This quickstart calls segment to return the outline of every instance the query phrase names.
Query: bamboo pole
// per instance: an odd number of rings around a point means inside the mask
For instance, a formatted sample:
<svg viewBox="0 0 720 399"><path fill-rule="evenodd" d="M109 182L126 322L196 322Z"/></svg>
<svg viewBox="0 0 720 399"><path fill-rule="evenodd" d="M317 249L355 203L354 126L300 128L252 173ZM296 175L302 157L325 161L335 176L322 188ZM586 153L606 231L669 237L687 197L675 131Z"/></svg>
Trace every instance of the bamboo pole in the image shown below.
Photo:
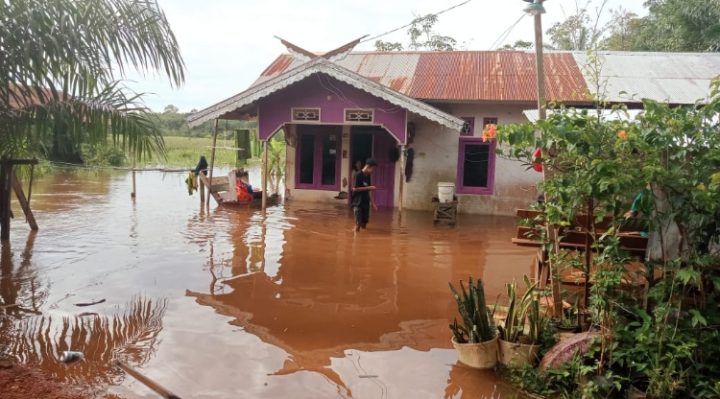
<svg viewBox="0 0 720 399"><path fill-rule="evenodd" d="M212 183L213 176L213 172L215 157L217 140L218 128L218 119L215 119L214 122L213 136L213 140L211 152L211 158L209 168L209 179L211 185ZM209 206L210 198L211 196L209 191L212 187L208 186L208 193L206 201L206 205Z"/></svg>
<svg viewBox="0 0 720 399"><path fill-rule="evenodd" d="M263 146L262 167L262 210L265 211L267 206L267 196L268 174L268 169L267 171L268 165L268 139L261 142Z"/></svg>
<svg viewBox="0 0 720 399"><path fill-rule="evenodd" d="M140 373L123 362L116 359L115 364L124 371L155 392L163 398L168 399L180 399L180 397L176 395L156 382Z"/></svg>

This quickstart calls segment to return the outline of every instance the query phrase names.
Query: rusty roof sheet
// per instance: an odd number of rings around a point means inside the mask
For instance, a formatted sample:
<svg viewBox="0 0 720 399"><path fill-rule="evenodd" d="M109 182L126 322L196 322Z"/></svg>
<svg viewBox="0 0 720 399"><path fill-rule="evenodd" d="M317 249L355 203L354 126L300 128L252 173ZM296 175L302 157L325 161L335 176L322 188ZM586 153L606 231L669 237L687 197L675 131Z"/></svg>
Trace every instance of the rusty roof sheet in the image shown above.
<svg viewBox="0 0 720 399"><path fill-rule="evenodd" d="M353 52L343 59L336 61L341 66L411 97L431 101L489 101L532 102L536 100L535 59L534 53L502 51L456 51L452 52ZM581 102L586 100L586 87L584 79L571 54L546 54L546 84L549 101ZM301 65L304 61L294 59L290 54L283 54L276 59L262 74L253 86Z"/></svg>
<svg viewBox="0 0 720 399"><path fill-rule="evenodd" d="M343 67L410 97L426 101L447 102L482 101L495 102L534 102L536 98L536 70L534 53L519 51L456 51L452 52L353 52L335 63ZM707 98L711 79L720 73L720 54L613 52L601 52L599 56L601 63L601 79L607 100L614 102L636 103L645 98L679 104L693 104L696 100ZM578 52L547 52L545 56L545 74L547 97L549 101L569 103L588 103L589 85L594 87L586 54ZM253 86L305 63L287 54L280 56L267 68Z"/></svg>

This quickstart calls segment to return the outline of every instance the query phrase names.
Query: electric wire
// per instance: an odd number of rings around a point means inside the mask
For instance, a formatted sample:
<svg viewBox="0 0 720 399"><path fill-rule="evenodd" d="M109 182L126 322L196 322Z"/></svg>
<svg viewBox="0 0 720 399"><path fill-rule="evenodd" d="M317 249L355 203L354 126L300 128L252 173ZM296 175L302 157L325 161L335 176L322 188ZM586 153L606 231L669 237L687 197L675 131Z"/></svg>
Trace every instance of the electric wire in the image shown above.
<svg viewBox="0 0 720 399"><path fill-rule="evenodd" d="M493 43L490 47L489 50L493 50L503 42L507 39L514 29L522 20L527 14L523 13L519 18L504 31L503 31L500 35Z"/></svg>
<svg viewBox="0 0 720 399"><path fill-rule="evenodd" d="M399 27L390 30L380 34L376 35L360 41L360 43L364 43L370 41L378 39L382 37L409 27L413 25L417 21L417 17L411 22ZM456 4L452 6L437 12L430 14L438 16L445 13L467 4L473 0L467 0Z"/></svg>

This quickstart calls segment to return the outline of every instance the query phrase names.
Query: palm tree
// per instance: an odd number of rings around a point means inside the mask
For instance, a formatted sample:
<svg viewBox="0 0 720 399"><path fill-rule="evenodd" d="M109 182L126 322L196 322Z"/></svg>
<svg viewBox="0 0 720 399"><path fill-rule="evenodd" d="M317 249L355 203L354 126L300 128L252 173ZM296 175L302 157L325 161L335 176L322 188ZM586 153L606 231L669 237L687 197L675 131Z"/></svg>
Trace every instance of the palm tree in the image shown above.
<svg viewBox="0 0 720 399"><path fill-rule="evenodd" d="M142 102L142 94L133 93L122 82L129 70L145 75L154 73L166 76L174 86L184 83L185 66L175 37L163 12L154 0L0 0L0 113L0 159L24 155L48 155L54 143L71 149L83 144L100 144L111 142L138 158L164 152L164 143L152 115Z"/></svg>

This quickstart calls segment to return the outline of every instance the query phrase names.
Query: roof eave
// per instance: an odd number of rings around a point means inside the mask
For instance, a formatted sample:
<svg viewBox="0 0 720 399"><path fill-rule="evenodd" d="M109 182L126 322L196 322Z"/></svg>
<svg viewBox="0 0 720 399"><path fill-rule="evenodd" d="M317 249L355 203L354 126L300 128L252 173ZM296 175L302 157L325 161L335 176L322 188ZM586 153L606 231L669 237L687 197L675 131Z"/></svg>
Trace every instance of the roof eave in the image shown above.
<svg viewBox="0 0 720 399"><path fill-rule="evenodd" d="M460 119L437 109L432 106L409 97L351 71L323 58L317 58L277 76L247 90L193 114L188 117L187 121L190 127L197 126L210 120L218 118L241 107L245 107L306 78L316 73L323 73L352 86L428 119L448 128L460 131L464 122Z"/></svg>

